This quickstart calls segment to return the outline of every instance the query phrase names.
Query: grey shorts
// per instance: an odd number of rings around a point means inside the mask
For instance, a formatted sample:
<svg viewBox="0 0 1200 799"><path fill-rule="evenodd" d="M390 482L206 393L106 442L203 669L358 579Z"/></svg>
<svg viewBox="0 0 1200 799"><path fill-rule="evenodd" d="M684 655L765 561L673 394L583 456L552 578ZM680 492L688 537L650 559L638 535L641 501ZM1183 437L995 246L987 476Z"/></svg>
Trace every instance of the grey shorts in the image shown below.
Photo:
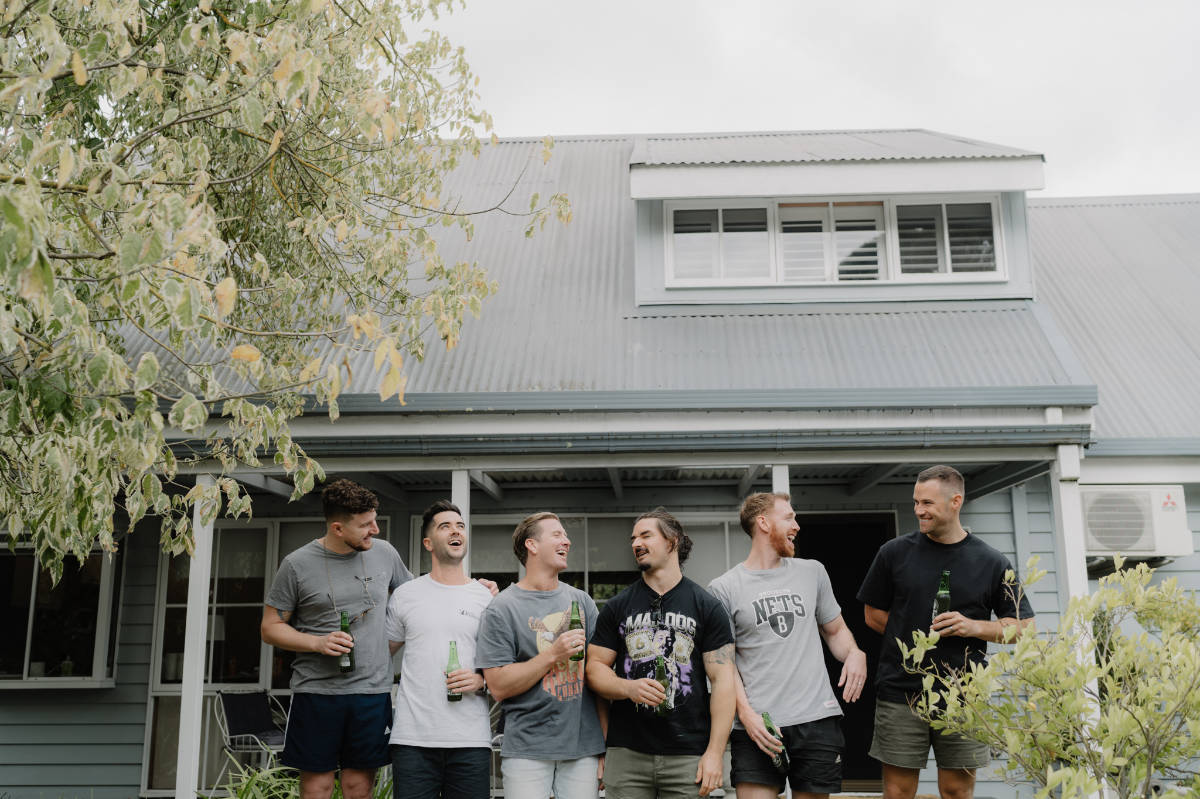
<svg viewBox="0 0 1200 799"><path fill-rule="evenodd" d="M903 768L922 769L927 765L929 749L932 745L938 767L949 769L977 769L990 763L990 751L987 745L959 735L933 730L928 723L918 717L907 704L877 700L875 712L874 733L869 755L882 763Z"/></svg>
<svg viewBox="0 0 1200 799"><path fill-rule="evenodd" d="M610 747L607 751L604 776L605 796L610 799L699 799L699 786L695 781L700 755L653 755L619 747Z"/></svg>

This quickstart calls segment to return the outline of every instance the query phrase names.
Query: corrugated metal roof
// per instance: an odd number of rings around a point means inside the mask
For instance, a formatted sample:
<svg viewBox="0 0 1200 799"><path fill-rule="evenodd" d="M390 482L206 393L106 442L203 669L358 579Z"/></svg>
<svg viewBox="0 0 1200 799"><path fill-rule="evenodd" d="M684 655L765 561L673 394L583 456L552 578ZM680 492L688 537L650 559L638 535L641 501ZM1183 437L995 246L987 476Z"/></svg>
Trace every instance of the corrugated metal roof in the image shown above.
<svg viewBox="0 0 1200 799"><path fill-rule="evenodd" d="M700 164L767 163L1020 158L1041 158L1041 154L926 130L905 130L812 131L659 135L638 137L630 160L631 164L650 166Z"/></svg>
<svg viewBox="0 0 1200 799"><path fill-rule="evenodd" d="M483 196L472 192L476 207L497 200L517 181L510 207L527 207L530 191L546 193L548 184L570 195L575 219L568 227L553 222L530 240L521 235L521 220L501 215L480 216L472 243L451 237L442 248L447 259L477 259L499 284L499 293L484 303L483 318L467 320L460 345L449 354L437 343L430 345L425 362L410 364L409 393L740 389L1059 386L1073 383L1046 343L1045 334L1026 302L971 302L839 305L833 311L817 306L744 306L640 313L634 302L634 202L628 198L628 163L632 140L560 140L549 165L542 165L539 142L509 142L490 148L455 177L459 187L482 186ZM347 393L373 393L376 378L364 358Z"/></svg>
<svg viewBox="0 0 1200 799"><path fill-rule="evenodd" d="M1200 308L1200 195L1031 200L1029 204L1030 235L1040 299L1051 308L1063 331L1099 389L1099 403L1094 412L1096 438L1200 438Z"/></svg>

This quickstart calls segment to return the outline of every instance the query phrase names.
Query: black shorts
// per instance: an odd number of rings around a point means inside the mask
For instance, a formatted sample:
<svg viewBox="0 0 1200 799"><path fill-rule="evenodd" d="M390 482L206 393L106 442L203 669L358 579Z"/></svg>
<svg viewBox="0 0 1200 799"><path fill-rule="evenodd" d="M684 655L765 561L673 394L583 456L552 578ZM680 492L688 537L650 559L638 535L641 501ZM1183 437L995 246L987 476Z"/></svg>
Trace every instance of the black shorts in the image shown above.
<svg viewBox="0 0 1200 799"><path fill-rule="evenodd" d="M391 694L357 694L335 695L297 693L292 696L288 719L284 749L280 759L284 765L307 772L326 773L342 768L370 770L391 764L387 732L392 720Z"/></svg>
<svg viewBox="0 0 1200 799"><path fill-rule="evenodd" d="M823 793L840 793L842 788L842 757L845 746L840 715L800 724L781 727L783 742L790 760L790 764L787 780L794 792ZM731 750L732 758L731 781L735 788L741 783L759 784L783 788L785 775L774 767L770 758L754 743L744 729L733 729L731 736Z"/></svg>

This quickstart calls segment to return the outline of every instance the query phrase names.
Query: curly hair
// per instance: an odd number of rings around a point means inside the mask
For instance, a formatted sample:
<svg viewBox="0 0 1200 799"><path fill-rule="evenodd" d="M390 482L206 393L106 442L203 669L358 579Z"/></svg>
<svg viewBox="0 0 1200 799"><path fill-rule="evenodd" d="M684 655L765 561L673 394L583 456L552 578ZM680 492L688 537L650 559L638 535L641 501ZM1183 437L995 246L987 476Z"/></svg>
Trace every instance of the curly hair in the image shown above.
<svg viewBox="0 0 1200 799"><path fill-rule="evenodd" d="M790 495L786 493L761 493L753 493L745 499L739 511L739 520L742 528L747 535L753 538L756 521L757 517L764 515L773 509L776 500L781 500L791 503Z"/></svg>
<svg viewBox="0 0 1200 799"><path fill-rule="evenodd" d="M679 562L681 566L687 559L694 543L686 534L680 521L662 506L659 506L639 516L635 523L645 519L652 519L656 521L659 530L678 552Z"/></svg>
<svg viewBox="0 0 1200 799"><path fill-rule="evenodd" d="M375 494L365 487L346 479L338 479L328 484L321 493L324 516L327 522L346 521L352 516L369 511L378 509L379 501Z"/></svg>

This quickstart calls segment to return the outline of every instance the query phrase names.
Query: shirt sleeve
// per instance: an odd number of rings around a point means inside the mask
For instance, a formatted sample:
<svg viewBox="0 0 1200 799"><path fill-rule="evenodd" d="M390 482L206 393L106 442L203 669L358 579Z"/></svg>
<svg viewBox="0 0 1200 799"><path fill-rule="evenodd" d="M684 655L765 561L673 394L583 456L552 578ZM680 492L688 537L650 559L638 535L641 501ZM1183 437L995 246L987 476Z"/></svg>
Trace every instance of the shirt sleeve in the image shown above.
<svg viewBox="0 0 1200 799"><path fill-rule="evenodd" d="M704 604L704 629L700 644L702 653L706 653L715 651L726 645L734 643L734 638L730 618L724 606L718 599L702 589L697 588L698 594Z"/></svg>
<svg viewBox="0 0 1200 799"><path fill-rule="evenodd" d="M618 652L623 649L622 643L619 633L619 624L617 618L617 609L615 605L615 600L609 600L603 608L599 610L594 632L591 638L590 643Z"/></svg>
<svg viewBox="0 0 1200 799"><path fill-rule="evenodd" d="M823 625L829 623L842 614L842 610L835 597L825 565L815 560L818 571L818 587L816 617L818 624Z"/></svg>
<svg viewBox="0 0 1200 799"><path fill-rule="evenodd" d="M518 649L515 634L507 616L497 602L493 601L482 613L476 644L476 668L499 667L509 665L517 661Z"/></svg>
<svg viewBox="0 0 1200 799"><path fill-rule="evenodd" d="M385 627L388 641L403 643L406 639L406 626L403 614L403 599L400 591L393 591L388 603L386 617Z"/></svg>
<svg viewBox="0 0 1200 799"><path fill-rule="evenodd" d="M274 579L266 599L265 604L278 610L290 613L295 611L297 603L296 599L298 591L297 578L290 559L285 559Z"/></svg>
<svg viewBox="0 0 1200 799"><path fill-rule="evenodd" d="M729 588L725 581L720 578L716 578L709 584L708 589L709 593L719 602L726 612L729 619L730 630L732 638L736 643L736 631L732 617L732 601L729 592Z"/></svg>
<svg viewBox="0 0 1200 799"><path fill-rule="evenodd" d="M992 597L992 609L997 618L1017 618L1024 619L1034 617L1034 612L1024 591L1018 576L1006 557L1001 556L1002 563L995 581L995 586ZM1014 580L1011 584L1004 581L1005 572L1013 570Z"/></svg>
<svg viewBox="0 0 1200 799"><path fill-rule="evenodd" d="M884 548L879 549L857 594L857 599L866 605L882 610L890 610L894 593L894 585L889 560Z"/></svg>

